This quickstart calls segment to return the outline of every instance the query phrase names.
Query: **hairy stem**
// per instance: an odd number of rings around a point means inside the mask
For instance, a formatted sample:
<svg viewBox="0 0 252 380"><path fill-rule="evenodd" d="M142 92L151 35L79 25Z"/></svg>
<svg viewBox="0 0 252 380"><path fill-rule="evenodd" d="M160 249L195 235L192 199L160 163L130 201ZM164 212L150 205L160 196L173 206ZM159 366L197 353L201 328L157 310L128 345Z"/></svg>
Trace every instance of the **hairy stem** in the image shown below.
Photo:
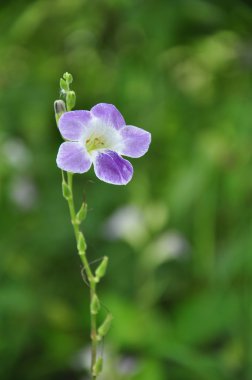
<svg viewBox="0 0 252 380"><path fill-rule="evenodd" d="M78 221L76 217L76 213L75 208L73 194L73 174L68 172L67 175L67 183L70 191L70 195L67 199L71 218L71 222L73 226L75 236L78 249L78 253L80 257L84 267L88 279L90 290L90 305L93 299L96 294L96 284L95 277L92 272L86 256L86 250L80 250L78 246L79 237L81 232L80 230ZM94 367L96 362L97 356L97 331L96 314L92 313L90 306L91 332L92 351L91 362L91 372L92 380L96 380L97 376L94 373Z"/></svg>

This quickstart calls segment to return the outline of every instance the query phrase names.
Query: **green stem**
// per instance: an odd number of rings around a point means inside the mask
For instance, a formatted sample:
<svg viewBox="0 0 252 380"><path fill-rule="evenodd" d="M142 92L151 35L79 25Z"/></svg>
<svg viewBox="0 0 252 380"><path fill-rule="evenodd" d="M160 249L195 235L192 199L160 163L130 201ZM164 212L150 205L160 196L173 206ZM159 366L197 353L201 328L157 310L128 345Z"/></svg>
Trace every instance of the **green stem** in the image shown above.
<svg viewBox="0 0 252 380"><path fill-rule="evenodd" d="M73 193L73 174L68 172L67 175L67 182L70 191L70 195L67 199L71 218L71 222L73 226L75 236L77 245L78 247L78 243L80 232L79 224L76 217L76 213L74 204ZM92 352L91 361L91 372L92 380L96 380L97 376L93 372L94 366L96 362L97 356L97 331L96 314L92 314L90 307L91 331ZM86 273L88 278L90 289L90 306L92 300L96 294L96 284L95 277L92 272L86 256L86 252L78 249L78 253L80 257L84 267Z"/></svg>
<svg viewBox="0 0 252 380"><path fill-rule="evenodd" d="M93 369L96 362L97 356L97 331L96 314L90 313L91 323L91 339L92 343L91 362L91 368L92 380L96 380L96 375L93 374ZM90 284L90 299L91 301L96 293L96 284L93 280Z"/></svg>

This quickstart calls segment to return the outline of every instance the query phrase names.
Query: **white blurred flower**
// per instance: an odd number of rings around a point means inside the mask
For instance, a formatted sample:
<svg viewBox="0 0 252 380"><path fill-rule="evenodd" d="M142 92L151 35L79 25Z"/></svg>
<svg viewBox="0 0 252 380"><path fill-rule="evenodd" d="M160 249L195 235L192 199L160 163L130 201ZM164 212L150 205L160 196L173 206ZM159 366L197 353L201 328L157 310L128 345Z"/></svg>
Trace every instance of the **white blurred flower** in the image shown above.
<svg viewBox="0 0 252 380"><path fill-rule="evenodd" d="M70 365L73 369L78 370L87 369L88 371L90 367L91 355L91 346L88 346L76 352L70 361Z"/></svg>
<svg viewBox="0 0 252 380"><path fill-rule="evenodd" d="M10 184L9 195L12 202L16 204L20 209L24 210L28 210L32 209L35 205L37 201L38 196L37 191L35 184L30 178L24 177L15 177Z"/></svg>
<svg viewBox="0 0 252 380"><path fill-rule="evenodd" d="M131 204L123 206L116 211L108 218L103 227L103 233L106 238L112 240L123 239L134 246L140 246L147 241L150 232L156 232L163 228L167 221L169 216L167 207L164 203L157 202L148 203L145 207L141 208L136 205Z"/></svg>
<svg viewBox="0 0 252 380"><path fill-rule="evenodd" d="M144 214L141 209L134 205L128 205L118 209L114 214L112 214L105 223L103 230L104 236L108 239L112 240L119 239L123 239L130 243L134 245L142 242L146 238L147 232L144 218Z"/></svg>
<svg viewBox="0 0 252 380"><path fill-rule="evenodd" d="M20 169L26 168L30 163L31 161L31 155L28 149L24 143L21 139L14 138L8 140L3 143L2 150L4 156L6 160L9 164L15 168Z"/></svg>
<svg viewBox="0 0 252 380"><path fill-rule="evenodd" d="M180 258L184 256L189 253L190 247L188 241L184 238L182 234L175 230L171 230L163 233L152 243L148 246L145 253L148 257L148 260L153 264L159 265L168 260Z"/></svg>
<svg viewBox="0 0 252 380"><path fill-rule="evenodd" d="M103 361L103 368L102 373L99 375L99 379L104 380L111 380L111 378L117 378L118 376L133 375L137 373L139 365L137 359L132 356L127 355L127 356L118 357L114 351L111 347L106 347L106 352L99 352L97 356L102 355ZM87 346L80 350L76 352L69 362L71 368L77 371L80 371L84 370L89 371L90 367L91 357L91 345L87 345ZM83 380L87 380L84 377Z"/></svg>
<svg viewBox="0 0 252 380"><path fill-rule="evenodd" d="M80 371L84 370L88 371L90 370L91 358L91 345L87 345L80 350L75 353L71 359L69 365L70 363L71 368L77 371ZM107 347L106 352L102 352L103 364L103 368L102 372L99 376L99 379L104 380L108 380L108 375L112 366L114 367L111 361L113 356L111 353L109 347L108 349ZM101 355L100 349L97 355ZM87 378L83 378L83 380L87 380Z"/></svg>
<svg viewBox="0 0 252 380"><path fill-rule="evenodd" d="M138 363L136 358L132 356L125 356L120 359L118 366L118 373L121 375L133 375L137 373L138 371Z"/></svg>

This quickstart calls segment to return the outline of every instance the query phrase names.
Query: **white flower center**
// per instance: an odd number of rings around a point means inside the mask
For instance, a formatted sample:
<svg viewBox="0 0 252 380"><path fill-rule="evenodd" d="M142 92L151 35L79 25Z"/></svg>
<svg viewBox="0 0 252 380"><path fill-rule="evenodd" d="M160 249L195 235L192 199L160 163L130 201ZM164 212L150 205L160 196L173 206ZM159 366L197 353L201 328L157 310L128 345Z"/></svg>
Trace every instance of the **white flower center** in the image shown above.
<svg viewBox="0 0 252 380"><path fill-rule="evenodd" d="M95 152L107 149L112 150L118 145L121 140L121 138L117 130L107 125L101 124L101 121L99 119L95 119L87 132L84 137L84 144L88 153L91 154Z"/></svg>

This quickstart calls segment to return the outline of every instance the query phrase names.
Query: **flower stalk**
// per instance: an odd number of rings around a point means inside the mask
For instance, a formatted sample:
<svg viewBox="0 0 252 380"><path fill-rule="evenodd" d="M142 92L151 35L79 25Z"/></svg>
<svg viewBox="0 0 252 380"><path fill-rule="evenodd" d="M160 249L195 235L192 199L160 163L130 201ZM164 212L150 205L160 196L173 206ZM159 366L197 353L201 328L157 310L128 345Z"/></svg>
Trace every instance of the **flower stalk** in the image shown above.
<svg viewBox="0 0 252 380"><path fill-rule="evenodd" d="M98 344L108 332L112 321L112 314L108 314L101 326L97 326L97 315L100 309L100 302L96 290L97 285L106 273L108 258L104 257L93 273L86 255L87 246L85 238L80 229L81 223L85 220L87 213L87 206L84 202L77 213L75 208L73 190L73 173L86 173L93 165L96 176L104 182L115 185L126 185L133 177L133 165L121 156L136 158L142 157L148 150L151 140L151 134L140 128L131 125L127 125L122 115L113 104L100 103L92 107L90 111L84 110L71 111L75 107L76 97L75 93L71 88L73 78L71 74L66 72L60 80L60 90L64 100L56 100L54 104L56 122L60 132L65 141L60 145L56 160L57 165L62 171L62 188L63 196L67 200L75 236L78 253L83 264L90 292L90 311L92 348L91 353L91 379L96 380L103 367L102 357L98 356ZM63 172L67 173L66 179Z"/></svg>
<svg viewBox="0 0 252 380"><path fill-rule="evenodd" d="M93 274L86 256L86 244L85 239L83 234L80 230L80 225L75 209L73 191L73 174L68 172L66 185L68 185L69 195L66 199L68 203L70 214L76 240L77 247L79 255L84 267L87 277L89 285L90 291L90 309L91 331L91 340L92 344L91 355L91 370L92 380L96 380L97 376L96 364L97 360L97 324L96 319L99 309L99 301L98 297L96 293L96 278ZM65 181L63 178L63 183Z"/></svg>
<svg viewBox="0 0 252 380"><path fill-rule="evenodd" d="M108 262L108 258L104 257L95 272L93 273L87 258L86 253L87 247L85 238L80 228L81 223L86 219L87 213L87 204L83 202L78 212L76 212L74 200L73 185L73 173L67 171L66 177L62 169L62 193L68 204L70 215L75 237L78 253L82 262L87 278L90 291L90 313L91 331L90 335L91 339L91 366L90 371L92 380L96 380L102 369L102 357L98 356L98 343L104 336L103 329L107 333L108 329L104 328L104 324L107 325L108 315L102 325L97 330L97 315L100 309L100 302L96 290L97 285L100 280L105 274ZM76 97L74 92L70 88L73 79L71 74L65 73L60 81L60 85L61 91L65 98L66 103L62 100L55 101L54 106L57 125L61 116L66 112L71 110L74 106ZM102 333L99 334L100 329Z"/></svg>

